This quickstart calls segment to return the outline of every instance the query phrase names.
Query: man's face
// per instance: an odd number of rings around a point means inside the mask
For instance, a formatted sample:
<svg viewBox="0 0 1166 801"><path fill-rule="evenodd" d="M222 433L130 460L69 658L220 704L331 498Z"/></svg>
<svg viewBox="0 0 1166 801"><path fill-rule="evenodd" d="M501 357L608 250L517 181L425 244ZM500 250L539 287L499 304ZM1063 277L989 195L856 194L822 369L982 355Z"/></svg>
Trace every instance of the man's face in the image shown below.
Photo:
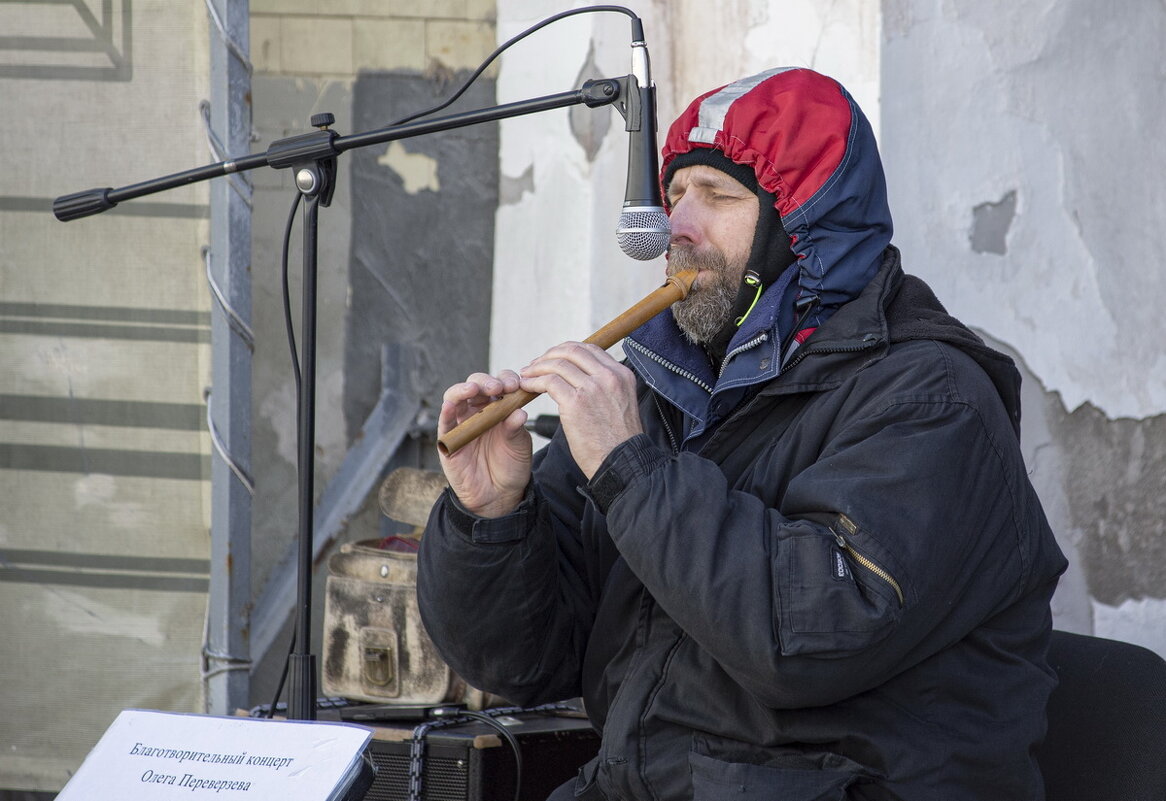
<svg viewBox="0 0 1166 801"><path fill-rule="evenodd" d="M709 342L728 321L750 254L760 210L758 197L753 191L727 174L707 165L693 165L676 171L667 190L671 207L671 236L668 260L668 275L687 269L701 270L688 296L673 306L673 312L679 326L689 339L697 343Z"/></svg>

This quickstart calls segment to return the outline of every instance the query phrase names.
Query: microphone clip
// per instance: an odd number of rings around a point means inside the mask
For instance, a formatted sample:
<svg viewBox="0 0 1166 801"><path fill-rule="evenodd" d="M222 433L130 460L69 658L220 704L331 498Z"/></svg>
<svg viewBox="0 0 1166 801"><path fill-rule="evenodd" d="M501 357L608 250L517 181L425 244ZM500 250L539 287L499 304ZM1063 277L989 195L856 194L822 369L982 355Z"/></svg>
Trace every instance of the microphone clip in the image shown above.
<svg viewBox="0 0 1166 801"><path fill-rule="evenodd" d="M625 121L625 131L631 133L641 131L643 126L644 108L644 97L637 79L634 75L630 74L615 80L619 85L619 98L614 104Z"/></svg>
<svg viewBox="0 0 1166 801"><path fill-rule="evenodd" d="M627 76L619 79L593 79L585 81L578 92L581 102L589 108L597 108L607 105L618 105L621 98L625 97L627 93Z"/></svg>

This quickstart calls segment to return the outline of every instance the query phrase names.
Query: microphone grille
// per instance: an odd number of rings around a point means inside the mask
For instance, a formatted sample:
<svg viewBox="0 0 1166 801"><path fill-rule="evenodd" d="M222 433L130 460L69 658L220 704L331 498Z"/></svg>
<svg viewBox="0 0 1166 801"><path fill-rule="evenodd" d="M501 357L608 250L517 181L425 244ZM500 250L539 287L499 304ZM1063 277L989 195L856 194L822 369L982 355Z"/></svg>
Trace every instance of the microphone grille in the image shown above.
<svg viewBox="0 0 1166 801"><path fill-rule="evenodd" d="M627 256L639 260L648 260L658 257L667 249L671 232L668 216L662 207L655 206L627 207L620 215L616 233L620 248Z"/></svg>

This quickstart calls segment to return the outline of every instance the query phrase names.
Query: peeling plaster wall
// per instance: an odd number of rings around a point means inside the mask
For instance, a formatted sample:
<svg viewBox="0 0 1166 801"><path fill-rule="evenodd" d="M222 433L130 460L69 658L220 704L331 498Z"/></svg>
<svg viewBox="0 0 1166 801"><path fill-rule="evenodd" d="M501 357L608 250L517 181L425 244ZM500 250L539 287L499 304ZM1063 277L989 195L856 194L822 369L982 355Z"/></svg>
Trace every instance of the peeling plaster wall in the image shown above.
<svg viewBox="0 0 1166 801"><path fill-rule="evenodd" d="M1166 153L1156 135L1166 121L1166 72L1159 52L1166 33L1166 5L1135 3L1112 7L1082 0L1020 4L994 0L883 0L882 139L899 244L907 269L927 279L951 311L1018 358L1025 373L1024 438L1029 467L1051 522L1073 564L1053 603L1057 627L1140 643L1166 655L1166 422L1166 325L1160 310L1166 298L1166 246L1158 232L1166 207L1157 177L1166 167Z"/></svg>
<svg viewBox="0 0 1166 801"><path fill-rule="evenodd" d="M498 204L497 131L493 125L478 125L359 150L352 153L353 231L348 300L345 407L353 440L378 399L383 378L379 369L381 348L387 344L410 347L410 382L426 404L428 419L434 419L445 387L484 365L488 351L483 334L489 327L490 309L481 299L488 297L492 271L493 209ZM423 76L374 73L359 76L354 89L354 127L365 131L441 102L469 76L461 71L449 82L426 80ZM462 96L461 109L485 108L494 104L494 83L483 76ZM436 464L433 443L427 443L426 454Z"/></svg>
<svg viewBox="0 0 1166 801"><path fill-rule="evenodd" d="M712 88L775 66L809 66L840 80L864 110L877 133L879 126L878 96L880 21L878 0L834 0L826 4L818 0L728 0L717 4L716 13L711 13L709 4L700 0L673 0L655 3L663 29L657 29L662 44L670 50L672 69L658 81L671 93L672 108L661 107L661 125L674 118L692 98Z"/></svg>

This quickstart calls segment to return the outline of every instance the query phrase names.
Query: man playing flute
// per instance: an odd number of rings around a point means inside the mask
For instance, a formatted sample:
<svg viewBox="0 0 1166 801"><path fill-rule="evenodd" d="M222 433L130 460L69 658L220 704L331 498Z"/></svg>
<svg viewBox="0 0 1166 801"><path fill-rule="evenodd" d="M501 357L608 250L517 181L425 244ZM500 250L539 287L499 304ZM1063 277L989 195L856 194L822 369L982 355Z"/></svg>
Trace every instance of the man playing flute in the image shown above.
<svg viewBox="0 0 1166 801"><path fill-rule="evenodd" d="M419 595L426 628L453 669L472 684L523 705L580 696L602 739L598 756L551 798L621 801L1024 800L1045 797L1032 749L1044 734L1046 700L1056 680L1046 661L1051 595L1065 563L1027 476L1019 446L1019 375L1012 362L947 314L926 284L901 270L875 137L859 107L836 81L807 69L789 68L751 76L696 98L667 132L660 174L672 226L668 270L699 269L691 294L629 335L622 364L596 346L564 342L517 371L473 375L445 392L438 433L447 432L497 396L520 389L549 394L559 406L562 429L534 458L521 409L442 461L450 488L433 510L420 553Z"/></svg>

